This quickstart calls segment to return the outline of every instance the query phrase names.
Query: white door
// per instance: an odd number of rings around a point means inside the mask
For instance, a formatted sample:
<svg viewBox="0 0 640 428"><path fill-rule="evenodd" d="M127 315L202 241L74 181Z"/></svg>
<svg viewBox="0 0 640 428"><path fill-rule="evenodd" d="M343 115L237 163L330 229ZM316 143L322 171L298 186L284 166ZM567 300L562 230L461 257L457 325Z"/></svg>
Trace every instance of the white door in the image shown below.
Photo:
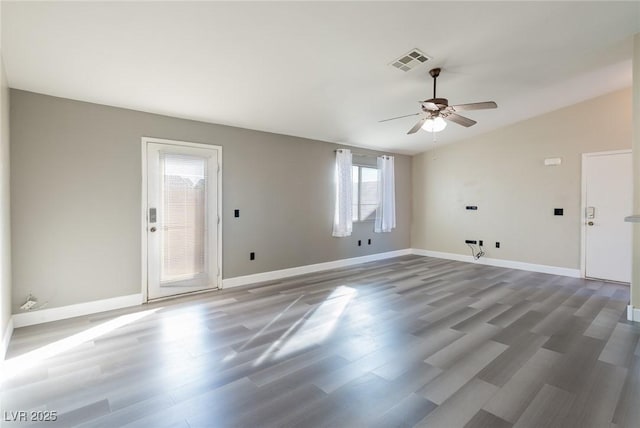
<svg viewBox="0 0 640 428"><path fill-rule="evenodd" d="M624 223L624 218L632 213L632 158L631 151L587 154L583 155L584 207L583 219L584 223L585 253L584 265L586 277L630 283L631 277L631 258L632 236L631 223Z"/></svg>
<svg viewBox="0 0 640 428"><path fill-rule="evenodd" d="M160 140L145 139L146 149L147 193L146 214L147 272L147 298L152 299L205 290L218 288L221 282L220 261L220 151L219 147L193 144L183 145L165 143Z"/></svg>

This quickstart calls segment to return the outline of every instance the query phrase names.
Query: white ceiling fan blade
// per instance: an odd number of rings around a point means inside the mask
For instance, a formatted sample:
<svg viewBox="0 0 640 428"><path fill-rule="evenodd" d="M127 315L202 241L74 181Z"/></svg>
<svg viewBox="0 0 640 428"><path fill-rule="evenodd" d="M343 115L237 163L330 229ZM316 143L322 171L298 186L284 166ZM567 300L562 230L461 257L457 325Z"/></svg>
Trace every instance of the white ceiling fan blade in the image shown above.
<svg viewBox="0 0 640 428"><path fill-rule="evenodd" d="M442 115L443 118L463 126L465 127L469 127L475 125L477 122L473 120L457 114L453 113L450 113L446 115Z"/></svg>
<svg viewBox="0 0 640 428"><path fill-rule="evenodd" d="M416 123L417 124L406 133L408 134L413 134L420 130L423 125L427 119L427 115L420 120L420 121Z"/></svg>
<svg viewBox="0 0 640 428"><path fill-rule="evenodd" d="M456 111L473 110L488 109L492 109L497 108L497 104L491 100L487 102L483 102L464 104L450 106Z"/></svg>
<svg viewBox="0 0 640 428"><path fill-rule="evenodd" d="M395 117L378 121L380 123L384 122L398 119L408 117L419 115L421 113L415 113L411 114Z"/></svg>

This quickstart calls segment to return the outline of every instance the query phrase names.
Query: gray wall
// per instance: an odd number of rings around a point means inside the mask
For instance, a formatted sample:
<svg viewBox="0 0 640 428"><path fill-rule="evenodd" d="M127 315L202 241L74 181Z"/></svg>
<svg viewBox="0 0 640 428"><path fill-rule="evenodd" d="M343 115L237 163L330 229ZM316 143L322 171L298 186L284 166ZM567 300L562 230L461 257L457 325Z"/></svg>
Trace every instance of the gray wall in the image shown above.
<svg viewBox="0 0 640 428"><path fill-rule="evenodd" d="M11 316L11 255L10 212L10 188L9 184L10 178L9 135L9 94L2 55L0 49L0 343L4 343L4 335Z"/></svg>
<svg viewBox="0 0 640 428"><path fill-rule="evenodd" d="M581 194L581 153L631 148L631 89L625 89L506 127L458 143L433 150L413 157L413 210L412 247L421 249L467 255L471 252L464 243L465 239L485 240L486 257L570 268L580 268ZM545 167L542 160L559 156L564 160L561 166ZM564 208L564 217L553 216L553 208ZM478 205L478 211L465 211L465 205ZM501 249L495 249L494 241L501 241Z"/></svg>
<svg viewBox="0 0 640 428"><path fill-rule="evenodd" d="M141 290L140 220L141 202L141 137L146 136L221 145L223 149L223 276L227 278L407 248L410 244L411 158L399 154L396 158L398 228L393 233L373 234L373 223L356 224L351 238L333 238L331 234L334 205L333 176L335 144L174 118L12 90L11 95L12 228L13 236L13 308L30 292L53 307L137 293ZM373 238L373 245L356 246L357 239ZM240 209L240 218L233 218L233 209ZM250 251L256 252L256 261L249 261Z"/></svg>
<svg viewBox="0 0 640 428"><path fill-rule="evenodd" d="M633 215L640 215L640 33L636 33L634 37L633 64L632 68L633 72L633 82L632 86L633 92L632 109L633 113L633 141L632 145L633 149L634 198ZM640 224L634 224L633 229L632 275L631 286L631 305L636 309L640 308Z"/></svg>

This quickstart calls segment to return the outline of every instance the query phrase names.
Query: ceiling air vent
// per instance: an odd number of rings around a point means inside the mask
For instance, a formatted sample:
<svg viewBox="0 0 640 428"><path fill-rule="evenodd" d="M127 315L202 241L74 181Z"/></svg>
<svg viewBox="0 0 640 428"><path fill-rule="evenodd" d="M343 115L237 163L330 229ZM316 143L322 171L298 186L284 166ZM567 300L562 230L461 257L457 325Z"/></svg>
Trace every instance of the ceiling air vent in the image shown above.
<svg viewBox="0 0 640 428"><path fill-rule="evenodd" d="M409 52L393 61L390 65L403 71L406 72L426 62L431 58L426 55L418 49L414 49Z"/></svg>

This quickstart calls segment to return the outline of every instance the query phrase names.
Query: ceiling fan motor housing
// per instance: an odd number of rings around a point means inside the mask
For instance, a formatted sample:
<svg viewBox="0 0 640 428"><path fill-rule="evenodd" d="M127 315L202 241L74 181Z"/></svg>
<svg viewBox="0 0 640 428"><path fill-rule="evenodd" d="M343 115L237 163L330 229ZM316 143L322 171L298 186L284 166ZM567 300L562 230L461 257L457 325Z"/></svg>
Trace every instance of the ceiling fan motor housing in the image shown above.
<svg viewBox="0 0 640 428"><path fill-rule="evenodd" d="M442 108L447 107L448 105L448 99L442 98L431 98L433 99L429 99L422 102L427 103L432 103L437 105Z"/></svg>
<svg viewBox="0 0 640 428"><path fill-rule="evenodd" d="M444 98L434 98L423 101L421 105L423 113L424 112L433 114L438 113L442 110L446 109L448 106L448 100Z"/></svg>

